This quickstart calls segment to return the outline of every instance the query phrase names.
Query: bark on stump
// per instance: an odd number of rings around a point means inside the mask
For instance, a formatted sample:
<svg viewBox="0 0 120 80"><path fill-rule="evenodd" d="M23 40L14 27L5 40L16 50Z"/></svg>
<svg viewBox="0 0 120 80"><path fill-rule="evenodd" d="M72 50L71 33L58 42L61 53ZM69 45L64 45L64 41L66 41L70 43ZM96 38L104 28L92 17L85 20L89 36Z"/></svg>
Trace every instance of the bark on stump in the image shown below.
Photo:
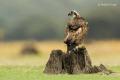
<svg viewBox="0 0 120 80"><path fill-rule="evenodd" d="M100 66L92 66L91 60L85 47L80 47L82 48L77 48L70 52L71 53L66 53L66 54L61 50L53 50L50 55L50 57L48 61L44 70L44 73L51 74L58 74L63 73L61 74L66 73L71 74L86 73L92 73L105 72L103 73L107 74L111 73L111 71L107 69L104 65L101 64Z"/></svg>

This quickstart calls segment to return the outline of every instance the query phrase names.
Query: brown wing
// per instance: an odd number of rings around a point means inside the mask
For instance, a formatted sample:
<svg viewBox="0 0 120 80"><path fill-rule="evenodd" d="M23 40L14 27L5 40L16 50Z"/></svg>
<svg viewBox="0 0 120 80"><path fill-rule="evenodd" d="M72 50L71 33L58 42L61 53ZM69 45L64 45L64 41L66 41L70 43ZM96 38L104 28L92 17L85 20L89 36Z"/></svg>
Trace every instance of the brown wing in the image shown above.
<svg viewBox="0 0 120 80"><path fill-rule="evenodd" d="M80 17L78 18L74 18L74 19L69 21L67 25L66 32L67 33L66 37L64 41L67 42L69 41L69 43L73 44L71 43L78 45L82 43L84 39L88 29L88 27L87 23L84 18Z"/></svg>

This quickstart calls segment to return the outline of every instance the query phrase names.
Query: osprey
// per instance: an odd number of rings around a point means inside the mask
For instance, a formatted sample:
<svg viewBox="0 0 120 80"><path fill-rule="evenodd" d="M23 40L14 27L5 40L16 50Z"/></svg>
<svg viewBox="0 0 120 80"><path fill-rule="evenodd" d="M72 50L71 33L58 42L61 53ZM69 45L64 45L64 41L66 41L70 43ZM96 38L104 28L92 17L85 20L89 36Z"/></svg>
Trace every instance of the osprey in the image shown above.
<svg viewBox="0 0 120 80"><path fill-rule="evenodd" d="M71 17L70 20L68 20L66 29L65 30L66 36L64 40L64 43L67 44L68 48L68 50L70 50L76 47L77 46L79 46L84 40L84 38L87 32L88 28L88 22L82 17L80 15L77 11L73 10L69 12L68 15L69 16Z"/></svg>

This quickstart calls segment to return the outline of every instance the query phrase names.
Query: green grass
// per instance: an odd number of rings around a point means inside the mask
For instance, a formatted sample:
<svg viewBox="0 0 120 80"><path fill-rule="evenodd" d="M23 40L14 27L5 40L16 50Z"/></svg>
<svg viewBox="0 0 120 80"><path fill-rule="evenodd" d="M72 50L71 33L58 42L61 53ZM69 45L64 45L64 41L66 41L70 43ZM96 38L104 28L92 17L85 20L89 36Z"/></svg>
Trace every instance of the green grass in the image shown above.
<svg viewBox="0 0 120 80"><path fill-rule="evenodd" d="M39 67L23 66L0 66L0 80L120 80L120 74L119 76L117 75L111 75L113 74L109 75L95 74L87 74L71 75L65 74L53 75L43 74L43 71L44 67L40 66ZM120 72L120 66L116 66L118 67L111 67L109 68L116 72Z"/></svg>

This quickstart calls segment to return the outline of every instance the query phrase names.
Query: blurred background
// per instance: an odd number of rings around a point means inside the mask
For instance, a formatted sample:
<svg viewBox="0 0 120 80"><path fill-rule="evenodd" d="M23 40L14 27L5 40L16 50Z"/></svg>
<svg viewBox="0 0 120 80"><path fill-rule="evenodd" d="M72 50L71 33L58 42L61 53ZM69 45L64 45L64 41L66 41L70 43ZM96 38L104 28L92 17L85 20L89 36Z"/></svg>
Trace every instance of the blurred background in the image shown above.
<svg viewBox="0 0 120 80"><path fill-rule="evenodd" d="M88 39L119 39L120 37L120 0L0 0L0 39L3 40L7 41L14 40L24 40L29 39L42 40L59 39L63 39L64 35L64 30L66 23L67 18L67 14L69 11L74 9L78 11L89 23L89 27Z"/></svg>
<svg viewBox="0 0 120 80"><path fill-rule="evenodd" d="M66 26L67 18L67 13L73 9L77 10L80 14L82 16L88 21L89 25L89 31L87 37L87 41L93 40L91 41L93 42L85 44L87 46L90 56L91 54L92 59L95 64L104 63L107 65L112 64L116 64L114 65L120 64L119 55L120 57L120 40L119 42L120 36L120 0L0 0L0 65L7 64L13 65L20 64L18 65L27 64L32 65L45 64L49 56L50 51L53 49L61 49L65 51L66 47L64 43L63 42L64 34L64 30ZM31 53L32 50L32 53L39 54L39 56L37 57L28 58L18 57L21 54ZM106 58L107 55L107 60Z"/></svg>

